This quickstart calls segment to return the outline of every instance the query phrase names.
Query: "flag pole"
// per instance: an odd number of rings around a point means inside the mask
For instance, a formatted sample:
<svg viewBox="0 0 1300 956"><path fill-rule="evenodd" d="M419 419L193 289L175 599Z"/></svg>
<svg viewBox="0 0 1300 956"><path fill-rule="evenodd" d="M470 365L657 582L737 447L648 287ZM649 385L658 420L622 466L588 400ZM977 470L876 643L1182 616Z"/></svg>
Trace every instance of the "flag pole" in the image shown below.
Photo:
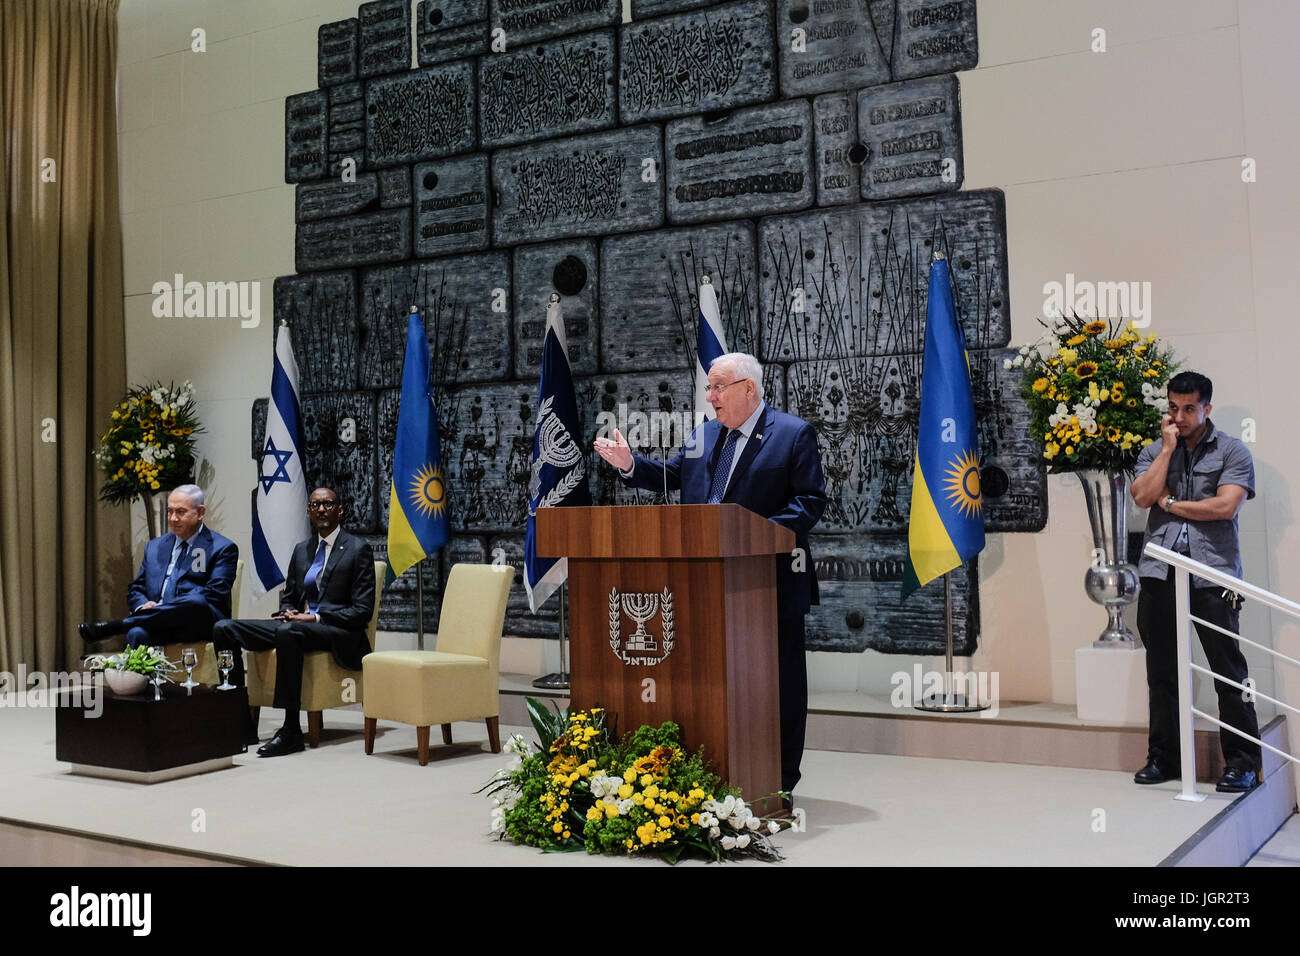
<svg viewBox="0 0 1300 956"><path fill-rule="evenodd" d="M944 591L945 627L946 631L945 653L944 688L942 695L927 696L914 706L917 710L945 713L972 712L985 710L990 707L990 703L967 699L966 695L955 693L952 684L954 673L954 636L952 614L951 572L943 573Z"/></svg>
<svg viewBox="0 0 1300 956"><path fill-rule="evenodd" d="M558 690L567 690L570 686L570 678L567 661L567 617L566 613L567 597L567 580L560 583L558 590L558 629L560 660L560 670L535 679L532 683L537 689Z"/></svg>

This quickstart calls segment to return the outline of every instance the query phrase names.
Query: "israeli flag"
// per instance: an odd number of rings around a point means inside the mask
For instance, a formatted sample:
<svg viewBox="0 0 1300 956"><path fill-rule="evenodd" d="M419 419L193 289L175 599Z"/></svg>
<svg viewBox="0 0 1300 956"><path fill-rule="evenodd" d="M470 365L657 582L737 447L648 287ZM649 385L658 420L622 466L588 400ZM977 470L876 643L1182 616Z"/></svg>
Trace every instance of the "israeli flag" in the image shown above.
<svg viewBox="0 0 1300 956"><path fill-rule="evenodd" d="M537 557L535 517L539 508L561 506L583 506L592 504L587 479L587 458L585 445L581 438L580 422L567 350L567 340L558 295L552 294L548 309L542 356L537 419L532 455L525 547L525 583L531 610L535 612L567 577L567 558Z"/></svg>
<svg viewBox="0 0 1300 956"><path fill-rule="evenodd" d="M250 575L253 594L260 597L284 582L294 545L308 537L310 528L306 513L307 491L301 456L302 440L297 368L287 324L282 323L277 334L264 446L259 463L259 482L253 518L252 537L253 564Z"/></svg>
<svg viewBox="0 0 1300 956"><path fill-rule="evenodd" d="M714 410L708 402L705 390L709 368L713 361L728 351L715 291L709 276L705 275L701 279L698 290L699 308L697 339L697 354L695 406L697 424L715 417Z"/></svg>

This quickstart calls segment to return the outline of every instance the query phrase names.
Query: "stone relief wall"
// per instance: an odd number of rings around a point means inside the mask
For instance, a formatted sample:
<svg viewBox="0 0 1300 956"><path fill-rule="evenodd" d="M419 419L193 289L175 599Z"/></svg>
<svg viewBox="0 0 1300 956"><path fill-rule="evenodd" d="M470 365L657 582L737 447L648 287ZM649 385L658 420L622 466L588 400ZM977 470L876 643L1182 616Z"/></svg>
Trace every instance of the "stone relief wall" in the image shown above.
<svg viewBox="0 0 1300 956"><path fill-rule="evenodd" d="M453 561L505 559L519 569L545 304L552 291L561 295L579 401L591 438L601 414L650 423L638 437L659 457L680 448L685 436L671 424L690 414L699 277L712 276L731 348L755 352L765 365L767 400L812 422L820 436L830 504L812 542L823 602L809 618L809 647L822 650L941 653L943 589L931 586L900 606L930 260L935 249L947 253L974 373L986 522L991 531L1037 531L1046 524L1046 477L1026 436L1027 412L1002 361L1009 338L1006 217L1000 190L963 192L959 71L977 64L975 0L631 0L629 23L616 0L379 0L319 30L318 88L286 98L285 177L297 186L296 274L275 281L275 315L291 327L301 373L309 482L337 487L351 506L347 525L383 554L406 315L412 304L424 313L430 339L454 537L425 575L427 625L436 624L440 584ZM952 573L958 652L973 651L979 630L977 576L968 567ZM532 616L518 575L506 632L532 636L555 634L555 600ZM415 576L410 571L383 595L381 628L413 629ZM591 455L592 492L598 504L649 502L651 495L625 490ZM254 405L253 456L259 458L265 403Z"/></svg>

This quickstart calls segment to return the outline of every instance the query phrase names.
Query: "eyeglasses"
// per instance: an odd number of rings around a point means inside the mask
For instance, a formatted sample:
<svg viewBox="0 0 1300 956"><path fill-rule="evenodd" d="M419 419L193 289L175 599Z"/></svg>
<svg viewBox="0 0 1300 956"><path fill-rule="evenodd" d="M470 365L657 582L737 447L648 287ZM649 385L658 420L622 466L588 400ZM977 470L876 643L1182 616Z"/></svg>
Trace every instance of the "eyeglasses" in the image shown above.
<svg viewBox="0 0 1300 956"><path fill-rule="evenodd" d="M307 507L309 511L321 511L334 509L341 504L337 501L314 501L308 503Z"/></svg>
<svg viewBox="0 0 1300 956"><path fill-rule="evenodd" d="M706 385L704 389L706 396L716 393L720 393L727 388L740 382L749 381L749 378L735 380L729 383L716 385L711 383Z"/></svg>

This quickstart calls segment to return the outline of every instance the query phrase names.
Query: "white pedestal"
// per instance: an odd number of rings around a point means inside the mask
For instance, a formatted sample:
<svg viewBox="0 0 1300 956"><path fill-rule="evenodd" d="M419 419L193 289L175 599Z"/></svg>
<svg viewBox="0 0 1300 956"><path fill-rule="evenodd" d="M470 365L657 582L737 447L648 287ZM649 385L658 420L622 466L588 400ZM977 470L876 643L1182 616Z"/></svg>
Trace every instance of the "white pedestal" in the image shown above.
<svg viewBox="0 0 1300 956"><path fill-rule="evenodd" d="M1146 680L1145 649L1125 650L1084 647L1075 651L1077 715L1080 719L1116 724L1130 724L1144 726L1148 724L1148 697Z"/></svg>

